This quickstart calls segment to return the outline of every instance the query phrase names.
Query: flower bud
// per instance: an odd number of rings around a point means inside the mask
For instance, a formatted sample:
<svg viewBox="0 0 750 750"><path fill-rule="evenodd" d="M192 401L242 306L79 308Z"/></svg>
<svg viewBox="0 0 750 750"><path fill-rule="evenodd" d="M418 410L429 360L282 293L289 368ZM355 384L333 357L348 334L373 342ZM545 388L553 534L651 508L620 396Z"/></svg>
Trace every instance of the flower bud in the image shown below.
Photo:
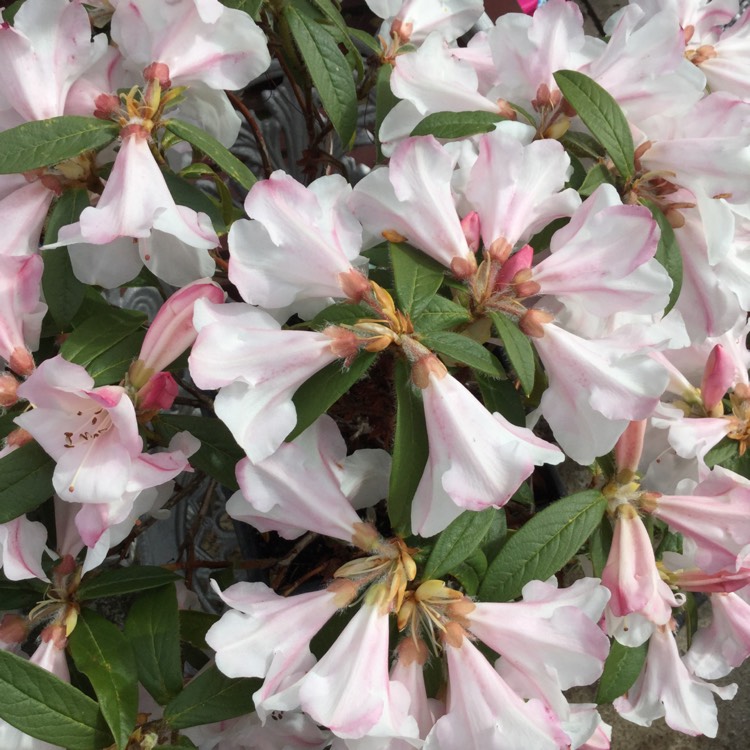
<svg viewBox="0 0 750 750"><path fill-rule="evenodd" d="M35 363L32 355L26 348L20 347L16 347L11 353L9 361L9 367L17 374L24 377L31 375L35 368Z"/></svg>
<svg viewBox="0 0 750 750"><path fill-rule="evenodd" d="M542 338L544 335L544 325L548 324L554 319L553 315L545 311L537 309L532 309L527 311L518 323L520 330L527 335L534 338Z"/></svg>
<svg viewBox="0 0 750 750"><path fill-rule="evenodd" d="M170 88L171 84L169 68L167 64L160 62L153 62L143 70L143 77L146 82L157 80L162 90Z"/></svg>
<svg viewBox="0 0 750 750"><path fill-rule="evenodd" d="M166 372L161 372L153 375L141 389L137 392L137 401L138 411L141 413L155 412L171 408L178 393L178 386L172 375Z"/></svg>
<svg viewBox="0 0 750 750"><path fill-rule="evenodd" d="M735 364L731 357L726 351L721 344L717 344L711 351L706 363L701 384L701 393L704 407L707 413L712 413L720 404L722 399L735 380ZM718 416L724 415L722 408Z"/></svg>
<svg viewBox="0 0 750 750"><path fill-rule="evenodd" d="M461 220L461 227L470 250L474 253L478 250L480 239L480 219L479 215L476 211L472 211Z"/></svg>

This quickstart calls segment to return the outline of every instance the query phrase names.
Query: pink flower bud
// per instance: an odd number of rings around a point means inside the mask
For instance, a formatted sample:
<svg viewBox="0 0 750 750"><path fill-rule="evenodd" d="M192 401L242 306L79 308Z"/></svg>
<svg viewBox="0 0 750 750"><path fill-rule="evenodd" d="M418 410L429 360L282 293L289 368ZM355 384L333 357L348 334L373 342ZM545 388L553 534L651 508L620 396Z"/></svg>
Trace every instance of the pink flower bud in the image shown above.
<svg viewBox="0 0 750 750"><path fill-rule="evenodd" d="M186 286L170 297L160 309L150 326L143 343L139 358L129 372L131 383L139 389L144 386L153 373L160 372L192 345L197 335L193 322L193 310L195 302L199 299L206 299L216 304L224 302L224 292L218 285L208 280L200 280Z"/></svg>
<svg viewBox="0 0 750 750"><path fill-rule="evenodd" d="M17 401L17 393L18 382L15 377L8 373L0 375L0 406L7 408L13 406Z"/></svg>
<svg viewBox="0 0 750 750"><path fill-rule="evenodd" d="M619 472L628 471L634 474L637 470L643 448L643 444L647 420L640 420L638 421L631 421L617 442L614 449L615 453L616 465Z"/></svg>
<svg viewBox="0 0 750 750"><path fill-rule="evenodd" d="M162 62L153 62L143 70L143 77L146 82L150 82L154 80L158 81L162 89L168 89L171 85L169 66Z"/></svg>
<svg viewBox="0 0 750 750"><path fill-rule="evenodd" d="M35 365L33 357L27 349L22 347L16 347L12 352L10 356L9 363L10 368L17 374L25 377L30 375L35 370Z"/></svg>
<svg viewBox="0 0 750 750"><path fill-rule="evenodd" d="M502 263L502 267L496 278L495 289L512 282L520 271L530 269L532 264L534 251L530 245L526 245Z"/></svg>
<svg viewBox="0 0 750 750"><path fill-rule="evenodd" d="M103 93L97 96L95 100L95 105L94 116L100 119L107 120L111 119L120 109L120 100L116 95Z"/></svg>
<svg viewBox="0 0 750 750"><path fill-rule="evenodd" d="M473 253L478 250L480 239L480 219L479 215L476 211L472 211L461 220L461 227L466 238L468 246Z"/></svg>
<svg viewBox="0 0 750 750"><path fill-rule="evenodd" d="M143 387L138 391L137 398L137 407L139 413L152 412L169 409L173 404L178 392L178 386L172 375L166 372L161 372L153 375Z"/></svg>
<svg viewBox="0 0 750 750"><path fill-rule="evenodd" d="M720 403L724 395L736 379L735 364L732 358L721 345L717 344L710 353L705 367L701 385L701 391L704 407L707 413L711 413Z"/></svg>

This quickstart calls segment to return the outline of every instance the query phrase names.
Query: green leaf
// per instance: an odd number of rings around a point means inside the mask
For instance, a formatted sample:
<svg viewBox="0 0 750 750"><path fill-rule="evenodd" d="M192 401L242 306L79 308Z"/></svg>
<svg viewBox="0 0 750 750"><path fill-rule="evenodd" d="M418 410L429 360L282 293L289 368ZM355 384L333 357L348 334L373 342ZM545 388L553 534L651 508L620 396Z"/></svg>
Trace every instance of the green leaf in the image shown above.
<svg viewBox="0 0 750 750"><path fill-rule="evenodd" d="M484 601L509 601L519 596L524 585L534 579L545 580L558 571L574 556L600 522L607 505L606 499L600 492L592 490L568 496L555 502L533 517L508 540L491 564L479 590L480 599Z"/></svg>
<svg viewBox="0 0 750 750"><path fill-rule="evenodd" d="M80 613L74 630L69 639L70 652L76 667L88 677L99 701L100 708L114 737L118 750L124 750L135 725L138 706L138 681L133 652L128 641L116 626L91 610L83 609Z"/></svg>
<svg viewBox="0 0 750 750"><path fill-rule="evenodd" d="M397 406L397 411L393 455L387 504L389 518L393 529L402 536L408 536L410 528L411 506L412 500L427 461L428 449L428 442L422 401L412 385L410 365L405 361L400 359L395 362L394 372Z"/></svg>
<svg viewBox="0 0 750 750"><path fill-rule="evenodd" d="M379 68L376 81L375 130L378 162L383 161L383 156L381 148L381 143L379 135L382 123L387 115L394 107L398 103L399 99L393 93L390 84L390 78L392 73L393 67L390 63L385 63Z"/></svg>
<svg viewBox="0 0 750 750"><path fill-rule="evenodd" d="M229 151L215 138L199 128L189 123L176 119L171 119L165 122L166 129L189 143L207 156L230 177L247 190L250 190L257 180L255 176L249 168Z"/></svg>
<svg viewBox="0 0 750 750"><path fill-rule="evenodd" d="M264 0L221 0L222 4L230 8L243 11L253 18L256 22L260 20L260 10Z"/></svg>
<svg viewBox="0 0 750 750"><path fill-rule="evenodd" d="M733 461L737 458L739 444L737 440L733 440L725 436L721 441L711 448L707 453L704 460L707 467L712 468L716 465L720 465L724 466Z"/></svg>
<svg viewBox="0 0 750 750"><path fill-rule="evenodd" d="M467 309L447 298L436 294L429 301L422 309L420 313L413 317L412 321L416 331L421 333L425 333L443 330L467 323L471 320L471 316Z"/></svg>
<svg viewBox="0 0 750 750"><path fill-rule="evenodd" d="M602 145L610 156L615 166L624 179L628 179L634 175L634 145L629 125L620 107L611 95L591 79L580 72L568 70L554 72L554 78L566 100L570 103L596 140Z"/></svg>
<svg viewBox="0 0 750 750"><path fill-rule="evenodd" d="M211 665L194 677L177 697L165 707L164 718L172 728L179 729L221 721L250 713L254 708L252 694L262 685L262 679L246 678L232 679L221 673L215 665Z"/></svg>
<svg viewBox="0 0 750 750"><path fill-rule="evenodd" d="M309 0L318 10L338 33L332 35L337 39L347 48L350 57L353 61L360 79L364 78L364 67L361 55L351 40L350 35L350 30L340 12L331 0Z"/></svg>
<svg viewBox="0 0 750 750"><path fill-rule="evenodd" d="M458 581L468 596L475 596L481 582L481 578L476 569L467 563L461 563L452 570L450 575Z"/></svg>
<svg viewBox="0 0 750 750"><path fill-rule="evenodd" d="M600 577L607 562L613 537L613 532L611 524L608 518L604 517L599 525L592 534L589 540L589 551L595 576Z"/></svg>
<svg viewBox="0 0 750 750"><path fill-rule="evenodd" d="M112 737L97 704L91 699L75 688L44 669L9 652L0 650L0 717L16 728L40 740L71 750L99 750L112 744Z"/></svg>
<svg viewBox="0 0 750 750"><path fill-rule="evenodd" d="M478 371L497 378L506 378L502 365L490 351L480 344L467 336L451 332L437 331L420 336L421 343L428 348L438 353L449 357Z"/></svg>
<svg viewBox="0 0 750 750"><path fill-rule="evenodd" d="M208 646L205 640L205 636L209 628L219 620L219 616L209 613L196 610L180 610L179 615L181 640L190 644L199 649L207 649Z"/></svg>
<svg viewBox="0 0 750 750"><path fill-rule="evenodd" d="M349 147L355 135L357 116L357 96L353 78L348 64L336 41L330 33L314 19L302 5L288 5L284 6L283 13L295 43L306 65L313 83L317 90L324 108L345 148Z"/></svg>
<svg viewBox="0 0 750 750"><path fill-rule="evenodd" d="M312 329L321 329L328 325L352 324L361 318L373 318L373 310L363 305L344 303L337 303L326 308L318 313L309 323Z"/></svg>
<svg viewBox="0 0 750 750"><path fill-rule="evenodd" d="M490 312L489 315L498 334L503 343L503 347L525 393L530 394L534 386L535 372L535 362L533 348L527 336L519 329L517 325L504 315L496 312Z"/></svg>
<svg viewBox="0 0 750 750"><path fill-rule="evenodd" d="M640 202L650 210L661 231L658 247L654 257L665 269L672 280L673 284L668 303L664 311L665 316L673 308L680 294L683 278L683 265L681 252L672 227L664 214L654 202L642 198Z"/></svg>
<svg viewBox="0 0 750 750"><path fill-rule="evenodd" d="M139 593L150 589L162 587L179 579L178 575L161 567L153 566L134 566L132 567L118 568L97 572L84 578L77 592L76 596L79 601L86 601L101 598L133 593Z"/></svg>
<svg viewBox="0 0 750 750"><path fill-rule="evenodd" d="M502 380L474 372L474 374L480 389L485 406L490 412L498 412L514 425L525 426L526 416L520 394L509 380Z"/></svg>
<svg viewBox="0 0 750 750"><path fill-rule="evenodd" d="M568 131L560 140L561 143L570 153L579 158L589 158L597 160L601 158L605 155L605 151L597 140L587 133L572 131Z"/></svg>
<svg viewBox="0 0 750 750"><path fill-rule="evenodd" d="M588 171L584 180L578 190L581 195L585 197L591 195L601 184L612 184L612 176L608 168L603 163L597 163Z"/></svg>
<svg viewBox="0 0 750 750"><path fill-rule="evenodd" d="M472 111L458 112L444 111L430 114L418 123L411 132L409 136L422 136L431 135L440 139L456 139L493 131L497 123L507 119L496 113L481 111Z"/></svg>
<svg viewBox="0 0 750 750"><path fill-rule="evenodd" d="M49 311L57 326L63 329L67 328L80 308L85 296L86 286L74 275L67 247L58 247L41 251L44 264L42 287ZM88 192L84 189L73 189L64 192L54 205L48 219L45 235L45 244L52 244L57 241L59 228L77 222L83 209L89 206Z"/></svg>
<svg viewBox="0 0 750 750"><path fill-rule="evenodd" d="M11 3L2 11L3 19L7 24L13 25L15 17L17 13L20 9L23 4L26 0L14 0L16 1Z"/></svg>
<svg viewBox="0 0 750 750"><path fill-rule="evenodd" d="M70 116L62 116L50 119L28 122L0 133L0 174L9 174L25 172L56 164L90 150L97 150L112 142L118 136L120 128L116 123L92 117Z"/></svg>
<svg viewBox="0 0 750 750"><path fill-rule="evenodd" d="M349 33L352 38L357 40L369 49L374 54L379 55L382 53L382 49L377 39L367 32L354 28L349 28Z"/></svg>
<svg viewBox="0 0 750 750"><path fill-rule="evenodd" d="M410 315L417 316L424 310L442 284L444 277L444 269L422 253L406 244L396 244L390 243L390 251L395 283L395 289L400 309Z"/></svg>
<svg viewBox="0 0 750 750"><path fill-rule="evenodd" d="M43 598L43 594L26 585L26 581L9 581L3 577L0 580L0 600L4 611L17 610L29 610Z"/></svg>
<svg viewBox="0 0 750 750"><path fill-rule="evenodd" d="M148 318L144 313L112 307L108 307L99 311L76 328L66 339L61 347L60 352L66 360L83 366L94 379L96 386L116 382L123 378L130 363L138 354L145 332L143 325Z"/></svg>
<svg viewBox="0 0 750 750"><path fill-rule="evenodd" d="M465 511L448 526L439 536L428 559L423 575L425 579L439 578L450 572L477 551L490 530L497 510L492 507L480 512Z"/></svg>
<svg viewBox="0 0 750 750"><path fill-rule="evenodd" d="M314 375L299 387L294 395L293 400L297 413L297 423L294 429L286 438L287 442L293 440L315 421L319 416L325 412L364 375L377 357L377 353L363 352L359 353L349 368L344 369L339 361L333 362Z"/></svg>
<svg viewBox="0 0 750 750"><path fill-rule="evenodd" d="M160 706L169 703L182 689L182 667L179 642L179 623L175 585L172 584L144 592L137 597L130 610L125 623L125 634L131 645L135 654L139 680Z"/></svg>
<svg viewBox="0 0 750 750"><path fill-rule="evenodd" d="M637 647L627 647L613 639L609 654L605 662L604 669L597 691L596 700L597 704L606 704L611 703L617 698L623 695L632 687L639 675L645 662L648 648L648 641Z"/></svg>
<svg viewBox="0 0 750 750"><path fill-rule="evenodd" d="M6 523L36 508L53 495L52 477L56 462L34 441L18 448L0 459L0 523Z"/></svg>
<svg viewBox="0 0 750 750"><path fill-rule="evenodd" d="M236 464L246 456L236 442L229 429L219 419L196 416L161 414L155 421L155 428L169 439L179 432L186 431L201 441L201 448L189 458L190 464L233 490L238 489L235 473Z"/></svg>
<svg viewBox="0 0 750 750"><path fill-rule="evenodd" d="M567 225L571 220L567 217L563 217L553 221L531 238L528 243L533 248L535 253L548 249L551 243L551 239L558 230Z"/></svg>

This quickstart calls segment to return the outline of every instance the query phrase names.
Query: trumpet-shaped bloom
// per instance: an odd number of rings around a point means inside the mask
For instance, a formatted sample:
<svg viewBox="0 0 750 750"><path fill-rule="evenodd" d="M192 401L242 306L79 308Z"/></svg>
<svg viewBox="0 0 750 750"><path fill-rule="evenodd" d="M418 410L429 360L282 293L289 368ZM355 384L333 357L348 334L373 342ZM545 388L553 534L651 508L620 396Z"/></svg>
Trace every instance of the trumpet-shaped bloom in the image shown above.
<svg viewBox="0 0 750 750"><path fill-rule="evenodd" d="M369 287L365 278L353 268L353 263L364 261L360 254L362 228L345 204L352 189L340 175L323 176L305 187L279 170L267 180L255 184L245 200L245 209L252 221L241 220L234 223L229 234L229 278L237 287L245 301L271 309L292 306L295 312L299 303L316 301L320 307L330 298L354 297Z"/></svg>
<svg viewBox="0 0 750 750"><path fill-rule="evenodd" d="M221 388L215 402L216 414L229 428L252 462L262 461L273 453L295 426L297 418L292 396L299 386L313 374L338 358L332 347L332 339L323 333L298 331L282 331L279 324L268 314L244 304L213 305L200 299L195 305L194 324L199 333L189 359L190 371L195 383L202 388Z"/></svg>
<svg viewBox="0 0 750 750"><path fill-rule="evenodd" d="M414 532L429 537L442 530L464 510L482 510L490 506L499 507L505 504L538 464L559 463L565 458L559 449L534 435L531 430L513 425L498 413L492 414L467 390L442 368L443 374L431 372L426 387L422 389L429 446L428 462L416 492L412 507L412 525Z"/></svg>
<svg viewBox="0 0 750 750"><path fill-rule="evenodd" d="M42 556L46 548L47 532L45 527L41 523L29 521L24 515L0 525L0 565L6 578L13 581L34 578L49 581L42 568L41 562Z"/></svg>
<svg viewBox="0 0 750 750"><path fill-rule="evenodd" d="M237 477L241 490L233 495L227 503L227 512L231 517L251 524L262 531L276 530L283 538L294 538L309 530L351 543L360 519L349 501L364 490L368 504L382 499L387 493L390 470L390 456L386 451L371 449L358 451L347 460L345 443L334 421L324 414L294 441L284 444L271 456L254 464L245 458L237 465Z"/></svg>

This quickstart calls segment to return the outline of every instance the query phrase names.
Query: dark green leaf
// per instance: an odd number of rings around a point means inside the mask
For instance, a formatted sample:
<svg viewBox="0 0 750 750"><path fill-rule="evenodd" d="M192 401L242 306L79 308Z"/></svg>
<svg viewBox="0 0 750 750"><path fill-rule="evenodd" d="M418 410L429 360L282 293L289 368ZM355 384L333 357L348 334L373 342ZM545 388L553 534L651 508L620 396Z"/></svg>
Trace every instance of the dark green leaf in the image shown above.
<svg viewBox="0 0 750 750"><path fill-rule="evenodd" d="M188 142L211 159L230 177L248 191L258 180L249 168L229 151L217 140L199 128L189 123L176 119L171 119L165 122L166 129Z"/></svg>
<svg viewBox="0 0 750 750"><path fill-rule="evenodd" d="M387 505L389 518L393 529L402 536L408 535L410 527L411 505L414 494L421 478L428 454L428 442L422 401L411 384L411 373L409 364L400 359L395 362L394 375L397 404L397 412L393 454Z"/></svg>
<svg viewBox="0 0 750 750"><path fill-rule="evenodd" d="M361 352L349 368L344 369L341 362L334 362L324 368L314 375L299 387L294 395L293 400L297 413L297 423L293 431L287 436L286 441L291 441L311 425L319 416L325 412L364 375L377 357L377 353Z"/></svg>
<svg viewBox="0 0 750 750"><path fill-rule="evenodd" d="M351 70L334 37L310 15L302 5L289 4L282 10L295 43L306 65L326 112L345 147L349 147L355 135L357 115L357 95Z"/></svg>
<svg viewBox="0 0 750 750"><path fill-rule="evenodd" d="M99 750L112 744L112 737L97 704L77 689L40 667L9 652L0 650L0 717L16 728L40 740L71 750Z"/></svg>
<svg viewBox="0 0 750 750"><path fill-rule="evenodd" d="M353 324L358 320L364 318L372 318L374 315L373 310L363 305L350 304L346 303L339 303L330 306L318 313L309 323L311 328L319 330L330 324L336 325L347 324Z"/></svg>
<svg viewBox="0 0 750 750"><path fill-rule="evenodd" d="M121 129L115 123L92 117L70 116L62 116L44 120L32 121L0 132L0 174L9 174L25 172L59 163L87 151L100 149L114 140Z"/></svg>
<svg viewBox="0 0 750 750"><path fill-rule="evenodd" d="M497 378L506 378L505 373L501 364L493 354L483 346L467 336L455 333L438 331L423 335L420 339L424 346L436 352L466 365L478 371Z"/></svg>
<svg viewBox="0 0 750 750"><path fill-rule="evenodd" d="M680 294L683 278L683 265L681 251L676 239L674 231L667 218L655 203L649 200L641 199L641 203L650 210L661 231L658 247L654 257L665 269L672 280L673 284L668 303L664 311L665 316L673 308Z"/></svg>
<svg viewBox="0 0 750 750"><path fill-rule="evenodd" d="M608 704L626 693L632 686L642 670L646 658L648 647L648 642L636 647L627 647L613 640L598 687L596 698L597 704Z"/></svg>
<svg viewBox="0 0 750 750"><path fill-rule="evenodd" d="M170 439L179 432L186 431L201 441L201 448L189 458L191 466L199 469L233 490L238 489L235 473L236 465L245 455L226 426L218 419L196 416L161 414L155 422L156 429Z"/></svg>
<svg viewBox="0 0 750 750"><path fill-rule="evenodd" d="M254 708L252 694L262 685L262 680L254 678L231 679L222 674L215 665L211 665L193 678L179 695L165 707L164 717L171 727L179 729L221 721L250 713Z"/></svg>
<svg viewBox="0 0 750 750"><path fill-rule="evenodd" d="M44 296L49 308L49 312L56 324L62 329L67 328L80 308L84 298L86 286L74 275L67 247L58 247L41 251L44 263L42 285ZM45 236L45 244L52 244L57 241L59 228L77 222L83 209L89 206L88 192L84 189L72 189L65 192L55 204L49 216Z"/></svg>
<svg viewBox="0 0 750 750"><path fill-rule="evenodd" d="M0 523L6 523L36 508L53 495L52 477L56 462L34 441L18 448L0 459Z"/></svg>
<svg viewBox="0 0 750 750"><path fill-rule="evenodd" d="M134 567L119 568L97 572L84 578L77 592L77 600L86 601L100 598L140 592L150 589L162 587L179 579L178 575L161 567L153 566L132 566Z"/></svg>
<svg viewBox="0 0 750 750"><path fill-rule="evenodd" d="M461 563L452 570L450 575L458 581L468 596L475 596L479 588L481 578L475 569L467 563Z"/></svg>
<svg viewBox="0 0 750 750"><path fill-rule="evenodd" d="M135 653L139 679L146 689L161 706L169 703L182 689L182 667L179 643L179 624L176 593L174 584L142 592L136 599L131 608L125 623L125 633Z"/></svg>
<svg viewBox="0 0 750 750"><path fill-rule="evenodd" d="M559 140L562 144L570 153L579 158L583 158L600 159L605 155L605 151L597 140L587 133L573 131L569 131Z"/></svg>
<svg viewBox="0 0 750 750"><path fill-rule="evenodd" d="M567 225L571 221L567 217L563 217L552 222L530 239L528 244L531 245L535 253L548 249L550 246L552 237L558 230Z"/></svg>
<svg viewBox="0 0 750 750"><path fill-rule="evenodd" d="M589 540L589 550L595 577L601 577L603 571L608 559L613 536L612 526L608 518L605 516L598 527L594 531Z"/></svg>
<svg viewBox="0 0 750 750"><path fill-rule="evenodd" d="M608 168L603 163L597 163L589 170L582 184L578 189L579 193L585 197L591 195L601 184L612 184L612 176Z"/></svg>
<svg viewBox="0 0 750 750"><path fill-rule="evenodd" d="M733 440L725 436L721 441L711 448L706 455L704 460L707 467L712 468L716 465L720 465L725 466L737 458L739 444L737 440Z"/></svg>
<svg viewBox="0 0 750 750"><path fill-rule="evenodd" d="M13 610L28 610L31 608L43 598L43 592L39 592L27 585L27 581L10 581L2 577L0 580L0 601L4 610L8 611Z"/></svg>
<svg viewBox="0 0 750 750"><path fill-rule="evenodd" d="M514 425L525 426L526 416L520 394L509 380L502 380L486 376L481 373L475 373L475 377L479 386L485 406L491 412L498 412Z"/></svg>
<svg viewBox="0 0 750 750"><path fill-rule="evenodd" d="M85 367L94 380L97 386L117 382L124 377L130 363L138 355L145 332L143 325L148 317L143 313L111 307L106 307L77 327L66 339L61 347L60 352L65 359Z"/></svg>
<svg viewBox="0 0 750 750"><path fill-rule="evenodd" d="M347 25L339 10L331 0L310 0L320 13L324 16L326 20L332 27L331 31L336 31L339 33L333 33L334 37L347 48L349 56L353 62L361 80L364 76L364 68L361 56L350 37L350 30Z"/></svg>
<svg viewBox="0 0 750 750"><path fill-rule="evenodd" d="M486 560L492 560L496 557L506 540L508 531L507 526L507 521L504 508L496 509L493 518L492 523L486 537L482 543L481 548Z"/></svg>
<svg viewBox="0 0 750 750"><path fill-rule="evenodd" d="M596 140L602 145L610 156L615 166L624 179L628 179L634 175L634 145L629 125L620 107L609 93L587 76L579 72L570 70L564 70L554 73L554 78L564 96L573 107Z"/></svg>
<svg viewBox="0 0 750 750"><path fill-rule="evenodd" d="M494 517L497 511L492 507L480 512L465 511L440 533L426 564L423 577L427 579L440 578L451 571L468 558L479 548L492 526Z"/></svg>
<svg viewBox="0 0 750 750"><path fill-rule="evenodd" d="M381 149L381 143L379 135L382 123L387 115L393 108L397 104L399 100L392 92L390 82L393 66L388 63L383 63L379 69L376 84L376 113L375 129L377 152L377 159L379 162L383 160L383 155Z"/></svg>
<svg viewBox="0 0 750 750"><path fill-rule="evenodd" d="M382 53L382 49L377 39L367 32L354 28L349 28L349 33L352 38L358 41L370 50L374 54L379 55Z"/></svg>
<svg viewBox="0 0 750 750"><path fill-rule="evenodd" d="M77 668L89 678L98 699L100 708L120 750L124 750L135 725L138 706L138 681L134 655L128 641L116 626L91 610L83 609L80 613L74 630L69 639L70 652Z"/></svg>
<svg viewBox="0 0 750 750"><path fill-rule="evenodd" d="M7 24L13 25L16 15L19 10L26 0L15 0L16 1L11 3L2 11L3 19Z"/></svg>
<svg viewBox="0 0 750 750"><path fill-rule="evenodd" d="M491 564L479 590L480 599L486 601L509 601L519 596L524 585L533 579L545 580L558 571L574 556L600 522L608 502L600 492L592 490L568 496L555 502L533 517L507 541Z"/></svg>
<svg viewBox="0 0 750 750"><path fill-rule="evenodd" d="M436 294L429 301L423 308L420 313L413 318L413 324L417 332L424 333L448 329L470 321L471 316L467 309L451 300Z"/></svg>
<svg viewBox="0 0 750 750"><path fill-rule="evenodd" d="M450 139L463 138L474 135L493 131L497 123L506 119L506 118L496 113L481 111L473 111L455 112L446 111L429 114L411 130L410 136L422 136L431 135L440 139Z"/></svg>
<svg viewBox="0 0 750 750"><path fill-rule="evenodd" d="M264 0L221 0L222 4L227 7L242 11L246 13L256 21L260 21L260 10Z"/></svg>
<svg viewBox="0 0 750 750"><path fill-rule="evenodd" d="M684 623L686 632L687 646L688 651L691 647L693 638L698 628L699 622L698 604L694 592L684 592L685 597L685 601L682 606L682 610L685 619Z"/></svg>
<svg viewBox="0 0 750 750"><path fill-rule="evenodd" d="M424 310L440 287L444 277L444 269L422 253L406 244L390 244L390 251L399 308L407 314L417 316Z"/></svg>
<svg viewBox="0 0 750 750"><path fill-rule="evenodd" d="M206 649L208 646L205 640L205 636L209 628L219 620L219 616L210 613L194 610L180 610L179 614L180 626L180 634L181 640L190 644L199 649Z"/></svg>
<svg viewBox="0 0 750 750"><path fill-rule="evenodd" d="M533 349L528 337L522 332L514 322L501 313L490 312L489 315L498 334L503 343L503 347L525 393L530 394L534 386L535 364Z"/></svg>

